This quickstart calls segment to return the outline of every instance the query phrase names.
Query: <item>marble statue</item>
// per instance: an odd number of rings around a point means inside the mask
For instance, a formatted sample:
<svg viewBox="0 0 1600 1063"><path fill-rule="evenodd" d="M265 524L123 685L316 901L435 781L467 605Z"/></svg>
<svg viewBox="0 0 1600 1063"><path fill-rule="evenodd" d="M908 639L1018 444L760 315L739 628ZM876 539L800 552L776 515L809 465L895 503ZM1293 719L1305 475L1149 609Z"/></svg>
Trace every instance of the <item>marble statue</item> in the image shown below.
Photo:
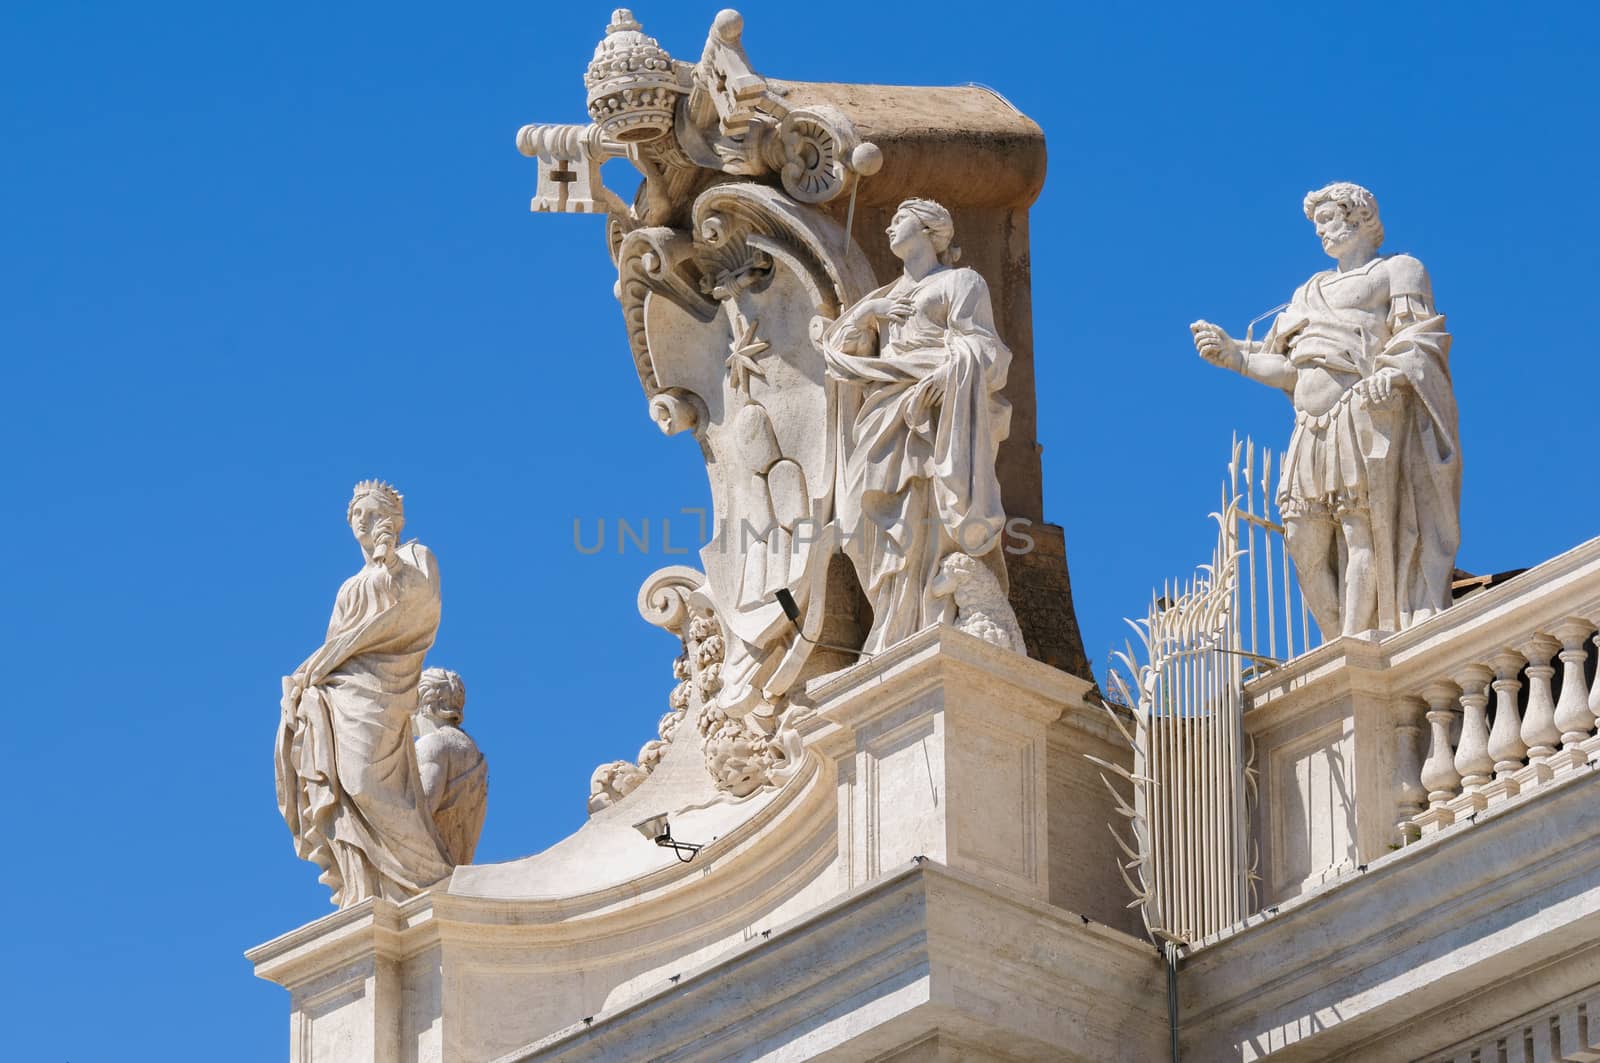
<svg viewBox="0 0 1600 1063"><path fill-rule="evenodd" d="M400 542L404 519L402 495L377 480L357 484L346 512L365 563L338 591L325 642L284 680L275 759L278 805L294 838L297 855L321 867L320 881L331 888L333 903L343 909L375 895L401 901L448 876L453 866L425 805L412 726L424 656L434 640L440 616L439 576L433 555L418 541Z"/></svg>
<svg viewBox="0 0 1600 1063"><path fill-rule="evenodd" d="M875 617L863 649L875 653L936 621L956 619L956 604L935 589L944 559L962 553L986 568L1001 591L989 605L1007 631L1018 627L1004 593L1007 576L999 541L1006 520L995 465L996 450L1009 431L1010 407L1001 396L1011 355L995 331L987 284L974 270L954 267L959 256L951 213L935 202L915 198L901 203L887 230L891 250L904 266L901 276L855 303L824 332L820 343L830 374L843 384L839 412L844 449L836 505L845 543Z"/></svg>
<svg viewBox="0 0 1600 1063"><path fill-rule="evenodd" d="M1435 307L1428 275L1420 261L1406 254L1378 255L1384 234L1375 199L1367 189L1341 181L1306 195L1303 209L1337 268L1317 273L1297 290L1261 342L1240 342L1209 321L1191 325L1195 346L1203 359L1290 394L1297 417L1284 462L1276 499L1305 600L1326 638L1373 629L1399 631L1446 608L1451 602L1451 579L1459 538L1460 459L1457 416L1448 363L1450 337Z"/></svg>
<svg viewBox="0 0 1600 1063"><path fill-rule="evenodd" d="M471 864L485 815L488 779L486 760L471 737L462 728L466 695L463 682L456 672L431 667L422 672L418 690L419 707L415 719L417 733L416 750L423 796L451 864Z"/></svg>

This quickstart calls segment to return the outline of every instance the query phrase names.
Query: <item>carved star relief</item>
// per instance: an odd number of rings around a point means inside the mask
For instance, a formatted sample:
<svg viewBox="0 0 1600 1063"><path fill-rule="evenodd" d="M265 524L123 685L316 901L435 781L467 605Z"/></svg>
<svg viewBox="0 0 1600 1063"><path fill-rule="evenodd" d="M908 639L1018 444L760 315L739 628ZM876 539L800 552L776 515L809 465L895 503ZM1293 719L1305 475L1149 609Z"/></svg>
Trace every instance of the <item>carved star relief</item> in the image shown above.
<svg viewBox="0 0 1600 1063"><path fill-rule="evenodd" d="M735 312L733 335L729 355L725 362L731 386L749 397L750 374L765 377L757 360L758 356L769 348L769 343L756 337L759 321L746 318L742 313Z"/></svg>

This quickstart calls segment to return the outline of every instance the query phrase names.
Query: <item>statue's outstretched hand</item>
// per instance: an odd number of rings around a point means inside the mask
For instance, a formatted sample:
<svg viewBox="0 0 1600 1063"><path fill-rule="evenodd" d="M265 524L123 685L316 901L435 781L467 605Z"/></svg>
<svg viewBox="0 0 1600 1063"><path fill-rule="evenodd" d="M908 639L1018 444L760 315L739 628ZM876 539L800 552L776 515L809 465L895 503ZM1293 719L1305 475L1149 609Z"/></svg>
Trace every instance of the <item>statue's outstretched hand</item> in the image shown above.
<svg viewBox="0 0 1600 1063"><path fill-rule="evenodd" d="M1239 372L1243 372L1243 355L1238 343L1218 326L1200 319L1191 324L1190 329L1197 352L1206 361L1214 365Z"/></svg>

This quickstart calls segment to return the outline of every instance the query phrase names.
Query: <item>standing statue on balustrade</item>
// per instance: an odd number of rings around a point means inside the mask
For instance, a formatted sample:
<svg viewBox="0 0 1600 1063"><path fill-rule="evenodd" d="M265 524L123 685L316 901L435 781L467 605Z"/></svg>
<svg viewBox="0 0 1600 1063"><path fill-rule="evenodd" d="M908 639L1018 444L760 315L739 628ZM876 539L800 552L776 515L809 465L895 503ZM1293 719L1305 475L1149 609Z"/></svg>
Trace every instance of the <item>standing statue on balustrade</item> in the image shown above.
<svg viewBox="0 0 1600 1063"><path fill-rule="evenodd" d="M1459 539L1460 461L1457 413L1448 364L1450 337L1434 305L1429 278L1421 262L1406 254L1378 255L1384 233L1375 199L1367 189L1341 181L1306 195L1303 209L1337 268L1318 273L1299 288L1261 342L1238 341L1205 320L1190 325L1196 347L1203 359L1290 394L1297 418L1284 460L1277 498L1305 600L1326 639L1372 629L1399 631L1448 607Z"/></svg>
<svg viewBox="0 0 1600 1063"><path fill-rule="evenodd" d="M453 866L427 807L418 764L413 723L424 656L433 643L440 618L439 574L432 553L419 542L399 539L404 526L403 497L386 483L366 481L356 485L346 516L365 563L339 590L324 643L284 680L275 757L278 803L301 858L317 863L335 905L344 908L375 896L399 902L440 881Z"/></svg>
<svg viewBox="0 0 1600 1063"><path fill-rule="evenodd" d="M937 202L911 198L900 205L887 230L891 251L904 263L902 275L845 310L819 340L830 375L840 383L839 431L842 445L836 517L874 616L864 649L873 654L938 620L962 624L956 582L986 604L988 640L1021 651L1022 637L1006 595L1007 577L1000 537L1006 521L996 469L996 451L1009 432L1010 406L1001 395L1012 354L996 333L988 287L976 270L958 267L952 215ZM949 578L948 560L958 554L972 558L961 581Z"/></svg>

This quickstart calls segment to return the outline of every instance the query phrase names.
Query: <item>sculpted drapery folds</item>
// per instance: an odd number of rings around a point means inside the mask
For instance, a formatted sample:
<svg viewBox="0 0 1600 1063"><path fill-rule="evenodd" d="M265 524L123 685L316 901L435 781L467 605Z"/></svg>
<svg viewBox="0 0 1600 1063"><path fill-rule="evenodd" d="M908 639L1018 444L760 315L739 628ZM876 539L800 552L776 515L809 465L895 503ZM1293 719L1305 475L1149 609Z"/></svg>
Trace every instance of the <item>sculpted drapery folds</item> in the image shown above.
<svg viewBox="0 0 1600 1063"><path fill-rule="evenodd" d="M1400 630L1447 607L1459 538L1460 459L1457 418L1448 362L1450 336L1435 309L1428 275L1420 262L1408 255L1378 256L1383 233L1374 197L1360 185L1337 183L1308 194L1303 207L1337 268L1317 274L1300 287L1260 343L1242 343L1204 320L1190 326L1201 357L1290 394L1297 420L1284 459L1277 500L1307 603L1326 638L1371 629Z"/></svg>
<svg viewBox="0 0 1600 1063"><path fill-rule="evenodd" d="M412 722L424 655L434 641L440 614L439 576L432 554L417 541L399 543L403 520L402 497L389 486L369 480L358 485L346 514L366 564L339 589L325 642L284 680L275 759L278 802L300 857L316 863L336 905L344 908L373 896L399 901L439 881L452 866L423 802Z"/></svg>
<svg viewBox="0 0 1600 1063"><path fill-rule="evenodd" d="M976 271L957 267L951 215L935 202L912 199L902 204L887 229L891 248L906 266L902 275L850 307L824 334L820 343L830 374L841 383L838 417L842 456L835 513L875 618L864 649L873 653L936 621L955 621L958 606L939 578L942 561L955 553L982 561L1004 589L1007 575L999 545L1005 517L994 463L998 445L1008 435L1010 407L1001 396L1011 355L995 331L987 285ZM1017 627L1001 592L999 604L1008 630Z"/></svg>

